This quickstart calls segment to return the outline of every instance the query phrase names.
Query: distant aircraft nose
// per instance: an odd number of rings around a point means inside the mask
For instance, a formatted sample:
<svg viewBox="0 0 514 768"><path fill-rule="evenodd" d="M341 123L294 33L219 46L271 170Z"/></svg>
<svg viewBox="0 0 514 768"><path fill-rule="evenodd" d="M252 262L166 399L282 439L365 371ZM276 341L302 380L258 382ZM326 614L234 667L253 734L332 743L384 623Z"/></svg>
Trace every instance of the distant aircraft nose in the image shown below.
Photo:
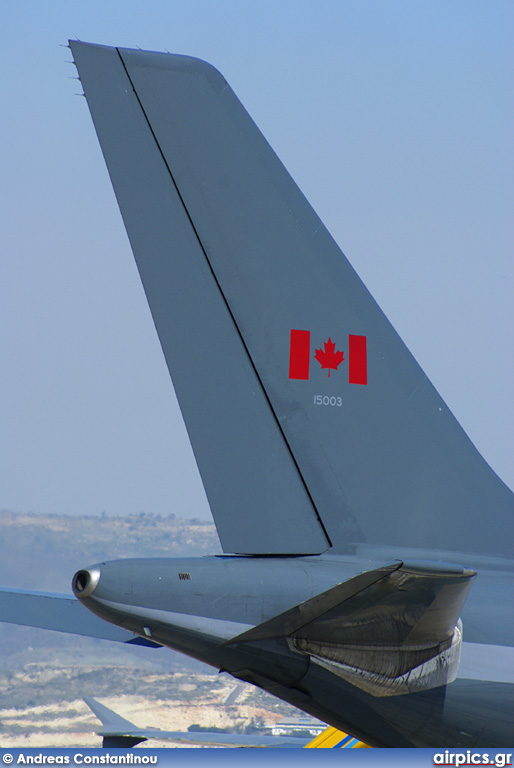
<svg viewBox="0 0 514 768"><path fill-rule="evenodd" d="M100 569L95 567L96 568L84 569L79 570L74 576L72 580L72 588L74 593L77 598L82 598L90 596L94 591L98 584L101 574Z"/></svg>

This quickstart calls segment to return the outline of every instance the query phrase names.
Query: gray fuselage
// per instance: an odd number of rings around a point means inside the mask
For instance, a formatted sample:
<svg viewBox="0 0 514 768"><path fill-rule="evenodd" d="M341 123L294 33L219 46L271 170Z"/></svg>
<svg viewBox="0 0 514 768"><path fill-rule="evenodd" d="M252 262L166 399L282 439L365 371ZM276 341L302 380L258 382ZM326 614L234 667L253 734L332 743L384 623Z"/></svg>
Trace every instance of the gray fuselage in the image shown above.
<svg viewBox="0 0 514 768"><path fill-rule="evenodd" d="M347 730L373 746L509 746L514 730L514 652L513 645L514 607L510 598L514 579L514 562L503 559L444 552L444 560L472 566L478 571L462 613L463 635L462 655L457 679L450 684L400 696L374 696L345 681L294 648L284 638L234 644L224 643L257 625L362 572L406 556L412 559L413 551L392 553L385 548L351 556L279 557L220 556L178 559L131 559L101 563L79 572L74 579L74 592L86 607L106 620L164 646L178 650L273 693L338 728Z"/></svg>

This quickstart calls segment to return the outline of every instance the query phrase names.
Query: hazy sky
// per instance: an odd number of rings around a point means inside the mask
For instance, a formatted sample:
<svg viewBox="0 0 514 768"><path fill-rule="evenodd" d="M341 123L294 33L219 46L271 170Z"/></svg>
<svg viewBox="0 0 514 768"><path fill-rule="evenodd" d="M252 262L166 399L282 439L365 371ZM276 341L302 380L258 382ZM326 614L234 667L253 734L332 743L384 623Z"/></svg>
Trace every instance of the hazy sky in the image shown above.
<svg viewBox="0 0 514 768"><path fill-rule="evenodd" d="M482 454L509 486L514 487L513 239L513 141L514 3L510 1L278 0L150 0L18 1L1 5L2 124L0 234L0 508L39 512L110 514L148 512L206 517L209 511L85 101L65 44L70 37L92 42L182 53L210 60L224 74Z"/></svg>

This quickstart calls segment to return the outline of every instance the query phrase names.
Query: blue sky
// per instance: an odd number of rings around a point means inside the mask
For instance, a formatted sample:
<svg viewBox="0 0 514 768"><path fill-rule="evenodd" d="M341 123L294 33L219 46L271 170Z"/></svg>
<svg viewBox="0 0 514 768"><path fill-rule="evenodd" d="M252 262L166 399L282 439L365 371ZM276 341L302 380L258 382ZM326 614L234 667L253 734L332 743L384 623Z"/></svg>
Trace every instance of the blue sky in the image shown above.
<svg viewBox="0 0 514 768"><path fill-rule="evenodd" d="M22 511L96 514L153 513L207 517L209 512L89 114L66 45L68 37L99 43L177 52L205 58L221 70L482 454L512 488L514 484L513 354L513 137L514 5L510 2L331 0L266 2L123 0L37 3L20 0L2 7L2 145L0 225L0 508Z"/></svg>

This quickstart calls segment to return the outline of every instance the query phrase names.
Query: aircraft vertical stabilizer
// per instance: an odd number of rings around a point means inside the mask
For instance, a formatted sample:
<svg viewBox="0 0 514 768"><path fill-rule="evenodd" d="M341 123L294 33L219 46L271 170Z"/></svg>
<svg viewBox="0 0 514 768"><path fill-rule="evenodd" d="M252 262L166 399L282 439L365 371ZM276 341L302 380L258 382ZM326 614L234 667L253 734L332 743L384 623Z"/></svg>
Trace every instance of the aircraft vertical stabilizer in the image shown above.
<svg viewBox="0 0 514 768"><path fill-rule="evenodd" d="M238 328L218 284L166 159L146 116L139 95L135 92L120 52L112 48L71 43L73 51L137 263L222 544L225 552L280 554L320 553L330 546L304 482ZM196 60L178 57L182 66L196 68Z"/></svg>
<svg viewBox="0 0 514 768"><path fill-rule="evenodd" d="M478 453L227 84L213 66L189 57L110 48L72 41L71 45L224 549L242 553L316 553L332 545L337 552L351 552L360 543L508 554L514 534L513 496ZM490 525L474 525L486 515Z"/></svg>

